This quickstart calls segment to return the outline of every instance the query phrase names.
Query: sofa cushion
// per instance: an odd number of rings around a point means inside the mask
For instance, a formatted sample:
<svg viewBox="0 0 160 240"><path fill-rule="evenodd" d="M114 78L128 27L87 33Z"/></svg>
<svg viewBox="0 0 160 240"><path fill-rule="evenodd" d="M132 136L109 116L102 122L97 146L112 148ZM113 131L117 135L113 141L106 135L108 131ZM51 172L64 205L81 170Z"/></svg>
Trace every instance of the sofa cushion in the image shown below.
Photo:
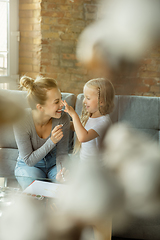
<svg viewBox="0 0 160 240"><path fill-rule="evenodd" d="M11 102L15 102L17 104L21 107L24 108L29 107L27 100L27 92L25 91L16 90L12 90L0 89L0 96L1 96L8 99L9 100L11 100Z"/></svg>
<svg viewBox="0 0 160 240"><path fill-rule="evenodd" d="M150 135L151 138L158 141L159 139L159 110L159 98L155 97L134 96L118 96L118 122L122 122L121 121L129 123L134 127Z"/></svg>
<svg viewBox="0 0 160 240"><path fill-rule="evenodd" d="M148 129L158 129L159 125L159 98L154 97L130 96L118 96L119 99L118 116L119 114L118 121L125 121L123 120L130 122L133 126L137 128Z"/></svg>
<svg viewBox="0 0 160 240"><path fill-rule="evenodd" d="M76 100L76 96L74 94L70 93L62 93L62 100L65 100L68 104L69 105L73 107L74 108L75 108ZM73 147L74 139L73 141L74 137L74 132L70 131L69 140L68 152L70 153L73 151ZM71 116L70 119L71 121ZM64 110L64 107L63 108Z"/></svg>
<svg viewBox="0 0 160 240"><path fill-rule="evenodd" d="M28 107L27 97L27 93L26 91L12 90L8 90L0 89L0 96L4 98L2 99L6 99L11 101L11 105L13 102L17 105L24 109L24 108ZM7 124L9 125L4 125L0 127L0 147L3 148L1 147L9 148L9 147L13 148L17 148L17 144L16 144L13 132L13 129L12 124Z"/></svg>
<svg viewBox="0 0 160 240"><path fill-rule="evenodd" d="M13 126L8 124L9 125L1 126L0 127L0 148L17 148L17 146L14 135L13 130Z"/></svg>
<svg viewBox="0 0 160 240"><path fill-rule="evenodd" d="M18 151L17 149L5 148L0 148L0 177L14 177L14 170L16 163L18 155Z"/></svg>
<svg viewBox="0 0 160 240"><path fill-rule="evenodd" d="M77 98L75 108L75 110L80 117L81 113L83 105L84 94L82 93L78 95Z"/></svg>
<svg viewBox="0 0 160 240"><path fill-rule="evenodd" d="M74 108L75 108L76 98L76 96L74 94L70 93L66 93L62 92L62 100L66 100L67 103Z"/></svg>

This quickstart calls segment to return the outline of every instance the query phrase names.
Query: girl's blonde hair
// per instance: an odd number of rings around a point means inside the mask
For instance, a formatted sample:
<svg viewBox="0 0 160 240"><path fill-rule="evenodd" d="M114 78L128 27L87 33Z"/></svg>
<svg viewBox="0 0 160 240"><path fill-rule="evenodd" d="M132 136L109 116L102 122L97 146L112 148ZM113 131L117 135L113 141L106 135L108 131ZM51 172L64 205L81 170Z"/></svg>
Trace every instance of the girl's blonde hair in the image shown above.
<svg viewBox="0 0 160 240"><path fill-rule="evenodd" d="M93 88L97 90L98 102L98 106L100 114L103 115L109 114L113 111L114 105L115 91L112 83L108 79L102 78L95 78L97 79L92 79L87 82L84 86L84 87L86 86L90 88ZM83 102L82 112L80 118L82 124L84 127L86 123L91 115L92 114L88 113L85 107L84 103ZM77 138L73 152L76 153L80 148L80 144ZM102 105L101 103L102 101Z"/></svg>
<svg viewBox="0 0 160 240"><path fill-rule="evenodd" d="M108 79L101 78L97 78L95 79L89 80L84 86L84 87L86 86L90 88L93 88L97 90L98 102L98 106L100 114L103 115L110 114L113 110L114 106L114 102L115 92L114 88L112 84ZM83 126L85 126L86 123L90 115L87 111L84 104L83 104L81 116L80 118ZM101 101L104 104L100 104Z"/></svg>
<svg viewBox="0 0 160 240"><path fill-rule="evenodd" d="M20 80L20 89L25 90L27 90L28 94L27 93L28 102L31 108L32 109L36 109L36 105L39 104L44 105L47 99L47 91L52 89L53 88L58 88L57 83L54 79L47 77L45 77L39 76L35 79L32 78L27 76L23 76Z"/></svg>

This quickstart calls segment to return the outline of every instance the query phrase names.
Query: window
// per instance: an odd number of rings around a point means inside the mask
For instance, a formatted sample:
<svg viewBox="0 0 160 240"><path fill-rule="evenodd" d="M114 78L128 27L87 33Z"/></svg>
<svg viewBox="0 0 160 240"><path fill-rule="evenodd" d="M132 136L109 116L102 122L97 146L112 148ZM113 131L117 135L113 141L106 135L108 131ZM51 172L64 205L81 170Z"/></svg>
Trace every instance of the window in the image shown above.
<svg viewBox="0 0 160 240"><path fill-rule="evenodd" d="M16 89L17 87L18 74L19 45L19 0L0 0L0 53L0 88L5 88Z"/></svg>

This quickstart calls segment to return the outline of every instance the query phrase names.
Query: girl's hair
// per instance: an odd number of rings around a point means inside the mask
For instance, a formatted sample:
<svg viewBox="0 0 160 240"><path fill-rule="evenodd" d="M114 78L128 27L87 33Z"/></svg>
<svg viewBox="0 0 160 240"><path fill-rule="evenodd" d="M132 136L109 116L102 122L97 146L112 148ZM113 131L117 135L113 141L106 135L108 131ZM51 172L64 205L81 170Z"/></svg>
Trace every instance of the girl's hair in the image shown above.
<svg viewBox="0 0 160 240"><path fill-rule="evenodd" d="M36 106L39 102L39 104L44 105L47 99L47 91L52 89L53 88L58 88L57 83L54 79L47 77L45 77L39 76L35 79L32 78L27 76L23 76L20 80L20 89L27 90L28 94L27 93L28 102L30 106L32 109L36 109Z"/></svg>
<svg viewBox="0 0 160 240"><path fill-rule="evenodd" d="M100 114L103 115L110 114L113 110L114 106L114 102L115 92L114 88L111 82L107 79L101 78L96 78L98 79L93 79L88 81L84 86L86 86L90 88L93 88L97 90L98 102L98 106ZM90 115L87 111L84 104L83 105L81 116L81 118L80 116L82 124L84 127ZM102 105L101 103L102 101Z"/></svg>
<svg viewBox="0 0 160 240"><path fill-rule="evenodd" d="M100 114L103 115L109 114L113 111L114 105L115 92L114 88L112 84L108 79L102 78L95 78L97 79L92 79L87 82L84 86L84 87L86 86L90 88L93 88L97 90L98 102L98 106ZM86 123L91 115L92 114L88 113L86 109L84 104L83 103L82 111L80 119L83 126L85 126ZM80 144L77 139L76 142L74 150L75 153L79 150L80 146Z"/></svg>

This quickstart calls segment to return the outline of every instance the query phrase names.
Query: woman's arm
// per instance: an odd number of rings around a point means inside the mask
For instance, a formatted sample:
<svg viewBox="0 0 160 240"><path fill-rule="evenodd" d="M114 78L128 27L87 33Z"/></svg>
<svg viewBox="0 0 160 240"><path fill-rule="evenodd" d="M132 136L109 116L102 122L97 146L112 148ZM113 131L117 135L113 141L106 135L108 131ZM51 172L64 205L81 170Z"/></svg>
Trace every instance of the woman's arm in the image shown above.
<svg viewBox="0 0 160 240"><path fill-rule="evenodd" d="M65 100L64 99L65 111L66 112L72 117L74 129L76 133L78 139L82 144L82 142L86 142L91 140L99 136L97 132L92 129L91 129L87 131L83 126L78 115L72 107L67 104Z"/></svg>
<svg viewBox="0 0 160 240"><path fill-rule="evenodd" d="M65 160L67 160L68 153L69 149L69 141L70 125L70 118L68 114L64 112L63 112L61 120L61 124L63 124L62 130L63 132L63 138L57 143L57 147L56 160L57 170L60 171L61 167L60 165L61 163L63 167L65 164Z"/></svg>
<svg viewBox="0 0 160 240"><path fill-rule="evenodd" d="M33 121L32 119L31 112L26 110L24 117L21 118L14 126L14 133L20 156L28 166L33 166L47 155L51 150L53 148L57 145L55 144L54 144L50 138L45 141L42 140L37 136Z"/></svg>

